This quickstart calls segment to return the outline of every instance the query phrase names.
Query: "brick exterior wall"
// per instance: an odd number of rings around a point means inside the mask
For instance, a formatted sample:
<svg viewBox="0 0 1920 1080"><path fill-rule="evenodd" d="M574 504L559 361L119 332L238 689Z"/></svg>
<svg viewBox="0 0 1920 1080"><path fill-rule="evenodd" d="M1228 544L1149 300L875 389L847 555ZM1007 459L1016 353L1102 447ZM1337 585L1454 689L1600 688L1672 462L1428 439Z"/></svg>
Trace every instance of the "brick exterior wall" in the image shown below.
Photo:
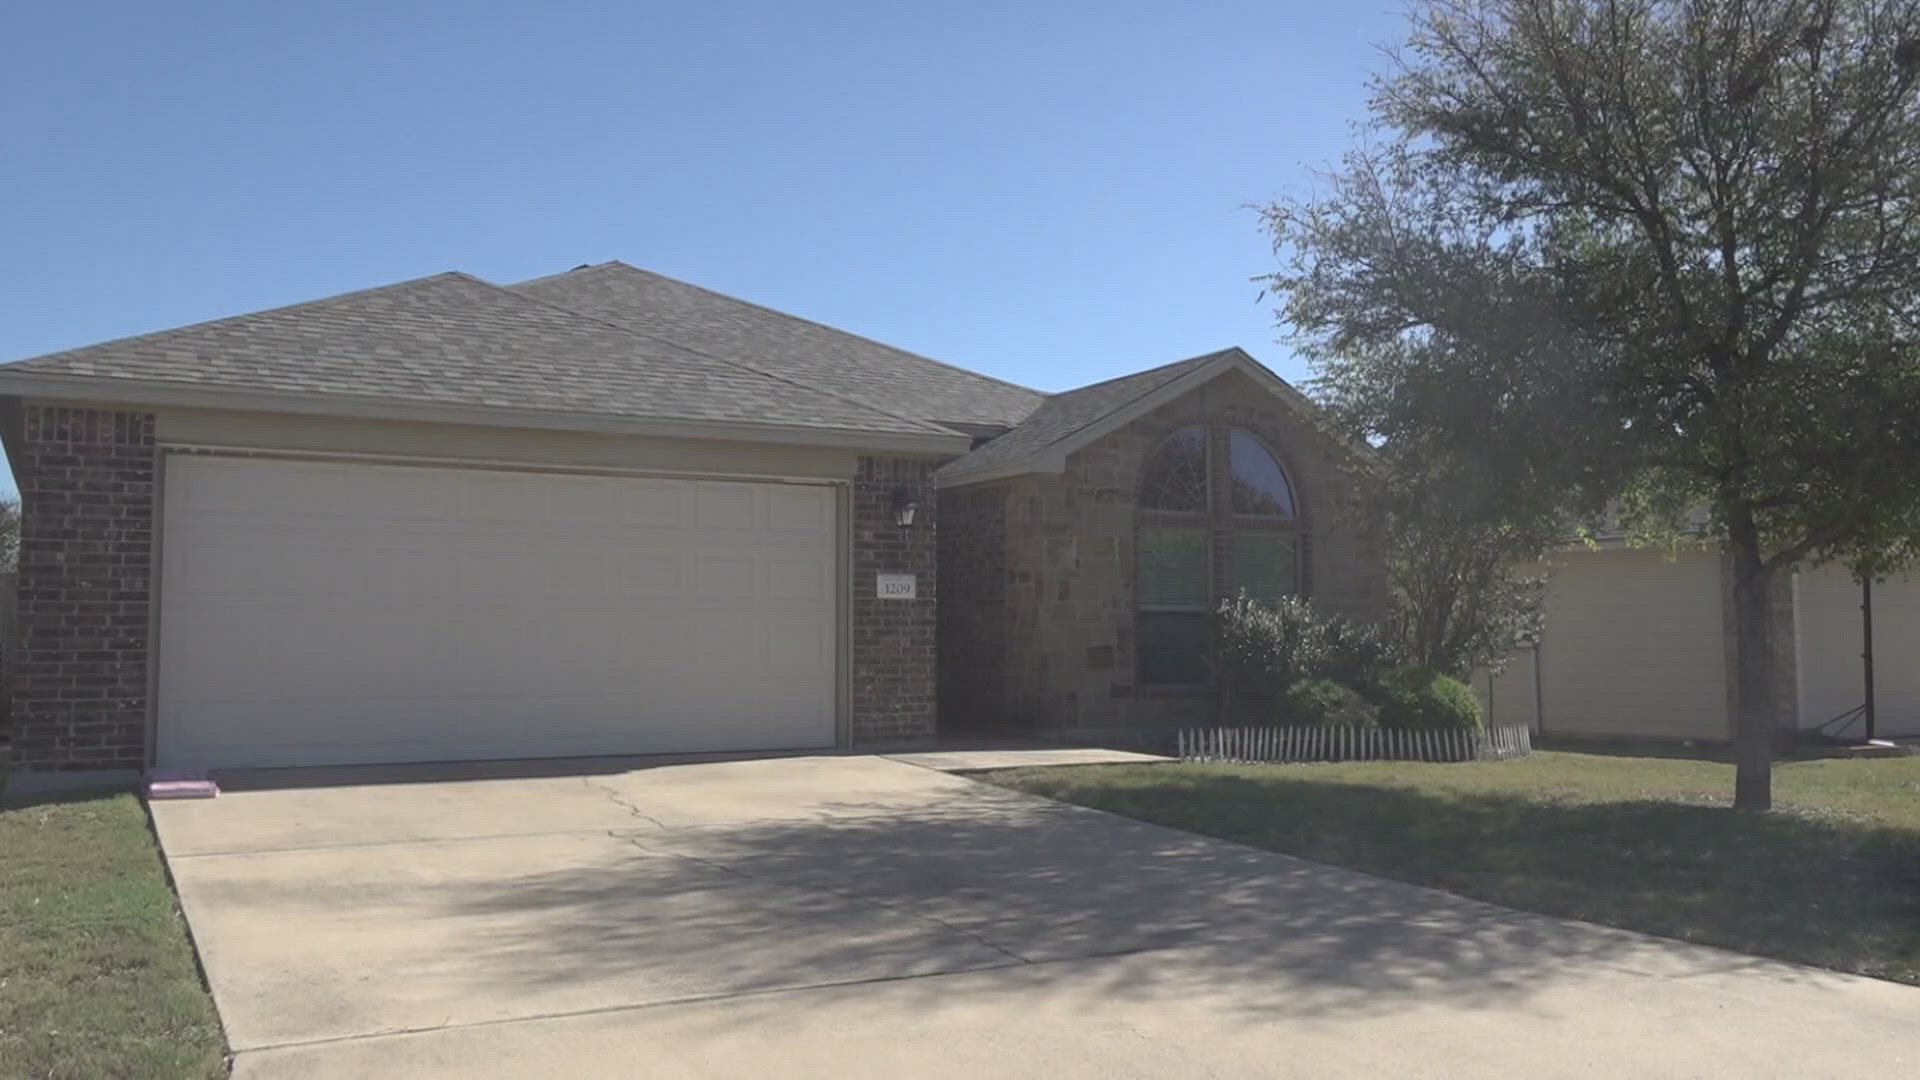
<svg viewBox="0 0 1920 1080"><path fill-rule="evenodd" d="M938 610L940 713L943 731L991 728L1003 721L1001 701L1007 662L1005 630L1008 598L1006 563L1007 529L1007 486L996 484L939 493L941 527L937 538L940 590Z"/></svg>
<svg viewBox="0 0 1920 1080"><path fill-rule="evenodd" d="M948 522L954 531L941 556L956 559L973 577L985 574L979 565L1003 559L1004 595L997 635L991 622L950 613L943 622L943 680L978 680L980 721L992 716L1019 728L1110 733L1141 732L1204 721L1213 714L1213 697L1205 688L1141 688L1135 680L1134 544L1139 470L1144 460L1175 427L1196 422L1240 426L1260 436L1279 456L1294 489L1303 524L1302 573L1306 594L1327 610L1370 621L1385 615L1387 596L1384 563L1356 504L1349 498L1351 453L1243 373L1231 372L1070 456L1063 475L1032 475L944 494L953 513L966 512L972 499L1004 503L1005 544L967 523ZM996 651L1005 665L990 681L963 661Z"/></svg>
<svg viewBox="0 0 1920 1080"><path fill-rule="evenodd" d="M932 474L938 463L929 460L862 457L852 488L851 732L854 743L925 739L935 735L937 710L936 558L938 511ZM910 573L918 576L916 600L880 600L875 593L877 573ZM902 529L895 519L894 492L904 486L919 507L914 526Z"/></svg>
<svg viewBox="0 0 1920 1080"><path fill-rule="evenodd" d="M21 452L12 463L22 497L22 533L18 579L17 654L13 691L11 759L16 766L34 770L119 770L144 768L147 741L149 584L153 541L156 455L152 414L61 407L28 403L22 409Z"/></svg>

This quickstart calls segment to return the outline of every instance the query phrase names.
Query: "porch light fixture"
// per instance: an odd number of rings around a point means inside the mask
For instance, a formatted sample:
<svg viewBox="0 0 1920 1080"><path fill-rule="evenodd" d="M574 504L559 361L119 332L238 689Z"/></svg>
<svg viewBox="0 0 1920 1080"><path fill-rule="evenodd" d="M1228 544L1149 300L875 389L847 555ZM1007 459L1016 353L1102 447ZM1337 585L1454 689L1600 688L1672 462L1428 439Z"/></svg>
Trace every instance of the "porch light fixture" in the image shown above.
<svg viewBox="0 0 1920 1080"><path fill-rule="evenodd" d="M892 505L897 524L903 529L912 527L918 506L907 487L901 486L895 489L892 496Z"/></svg>

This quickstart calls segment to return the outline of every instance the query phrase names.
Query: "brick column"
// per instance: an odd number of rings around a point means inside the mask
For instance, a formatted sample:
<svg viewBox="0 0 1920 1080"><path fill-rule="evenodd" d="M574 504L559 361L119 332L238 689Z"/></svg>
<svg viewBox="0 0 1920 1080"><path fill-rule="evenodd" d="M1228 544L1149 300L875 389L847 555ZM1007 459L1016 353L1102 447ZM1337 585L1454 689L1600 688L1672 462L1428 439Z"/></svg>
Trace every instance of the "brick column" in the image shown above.
<svg viewBox="0 0 1920 1080"><path fill-rule="evenodd" d="M852 491L852 645L851 725L854 742L931 738L936 732L936 501L932 475L937 464L926 460L862 457ZM917 578L916 600L882 600L876 596L876 574L914 574ZM902 529L895 519L894 492L904 486L919 507L913 527Z"/></svg>
<svg viewBox="0 0 1920 1080"><path fill-rule="evenodd" d="M22 532L18 577L17 654L13 692L11 761L26 770L124 770L144 768L147 743L149 583L153 539L156 455L152 414L28 404L23 407L21 451L13 464L22 499Z"/></svg>
<svg viewBox="0 0 1920 1080"><path fill-rule="evenodd" d="M939 492L940 527L937 537L940 601L938 605L939 712L948 730L992 728L1006 723L1008 627L1007 513L1008 485L1004 483Z"/></svg>

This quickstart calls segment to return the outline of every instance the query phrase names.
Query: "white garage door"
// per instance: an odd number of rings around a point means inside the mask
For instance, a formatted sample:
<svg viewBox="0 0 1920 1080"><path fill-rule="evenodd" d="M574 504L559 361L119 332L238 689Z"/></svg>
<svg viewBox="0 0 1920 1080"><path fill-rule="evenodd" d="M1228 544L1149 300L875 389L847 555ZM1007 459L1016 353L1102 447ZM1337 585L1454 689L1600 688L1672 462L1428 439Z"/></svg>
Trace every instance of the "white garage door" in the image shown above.
<svg viewBox="0 0 1920 1080"><path fill-rule="evenodd" d="M833 493L825 486L591 476L173 455L166 468L158 698L158 761L164 767L201 768L823 747L835 743L836 535Z"/></svg>

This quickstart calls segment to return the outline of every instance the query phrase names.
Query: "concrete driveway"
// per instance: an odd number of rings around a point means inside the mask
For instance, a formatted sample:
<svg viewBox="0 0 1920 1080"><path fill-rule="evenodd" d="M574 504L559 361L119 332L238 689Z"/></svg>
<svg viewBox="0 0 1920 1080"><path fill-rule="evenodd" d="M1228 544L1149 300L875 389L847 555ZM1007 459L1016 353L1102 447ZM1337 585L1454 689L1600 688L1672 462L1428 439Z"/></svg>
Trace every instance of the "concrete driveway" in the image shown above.
<svg viewBox="0 0 1920 1080"><path fill-rule="evenodd" d="M238 1078L489 1077L1040 1077L1297 1076L1762 1077L1901 1075L1920 1067L1920 989L1813 971L1490 906L1012 793L931 768L941 757L814 757L629 767L553 775L404 781L405 771L350 771L293 777L311 786L231 792L214 801L155 805L155 820L233 1047Z"/></svg>

